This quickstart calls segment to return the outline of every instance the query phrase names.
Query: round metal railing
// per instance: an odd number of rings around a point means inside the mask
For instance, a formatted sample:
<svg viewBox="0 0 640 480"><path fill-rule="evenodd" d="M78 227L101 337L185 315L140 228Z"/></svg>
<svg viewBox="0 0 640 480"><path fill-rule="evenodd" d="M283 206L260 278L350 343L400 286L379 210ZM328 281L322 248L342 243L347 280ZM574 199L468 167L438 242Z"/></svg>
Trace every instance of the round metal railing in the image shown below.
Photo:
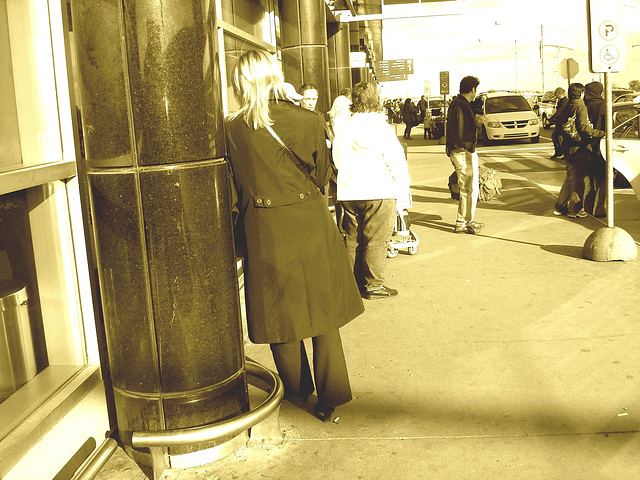
<svg viewBox="0 0 640 480"><path fill-rule="evenodd" d="M162 447L197 444L218 439L227 436L234 436L256 425L271 415L279 406L284 394L284 386L279 376L256 362L246 359L246 366L247 380L249 384L256 385L249 380L258 380L267 385L270 394L258 405L250 411L229 420L201 426L168 430L136 432L132 433L132 445L137 448L144 447Z"/></svg>

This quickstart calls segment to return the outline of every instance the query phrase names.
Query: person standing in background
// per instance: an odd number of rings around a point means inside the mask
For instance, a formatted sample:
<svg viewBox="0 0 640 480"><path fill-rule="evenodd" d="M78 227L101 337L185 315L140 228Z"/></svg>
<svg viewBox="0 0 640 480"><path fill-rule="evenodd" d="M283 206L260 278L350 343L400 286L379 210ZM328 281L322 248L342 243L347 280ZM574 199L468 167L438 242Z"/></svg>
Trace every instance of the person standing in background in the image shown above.
<svg viewBox="0 0 640 480"><path fill-rule="evenodd" d="M446 152L456 170L460 194L456 223L453 232L472 234L479 233L484 224L475 222L474 220L479 192L479 161L475 148L477 140L475 116L470 103L475 99L479 82L478 78L471 76L465 76L460 83L460 94L453 99L447 111L446 124Z"/></svg>
<svg viewBox="0 0 640 480"><path fill-rule="evenodd" d="M582 98L585 88L581 83L571 83L568 92L569 101L558 114L557 120L562 129L570 117L575 117L575 126L578 136L574 139L563 130L563 149L566 153L566 177L558 196L555 206L554 215L566 215L570 218L583 218L588 215L584 209L585 177L587 169L593 150L593 138L604 138L604 131L594 129L589 120L587 108Z"/></svg>
<svg viewBox="0 0 640 480"><path fill-rule="evenodd" d="M404 139L411 139L411 131L414 126L418 124L418 110L409 97L404 102L402 109L402 119L405 124Z"/></svg>
<svg viewBox="0 0 640 480"><path fill-rule="evenodd" d="M601 218L606 217L606 202L607 192L606 169L606 162L601 151L601 138L594 138L592 145L592 150L585 180L585 192L584 207L586 212L596 217ZM585 90L584 101L587 108L589 120L595 129L605 131L606 112L605 103L602 94L604 89L602 83L595 81L585 85Z"/></svg>
<svg viewBox="0 0 640 480"><path fill-rule="evenodd" d="M343 209L342 227L345 235L345 244L357 282L365 299L381 299L398 295L397 290L384 285L384 267L390 238L396 213L396 200L409 197L410 178L404 151L392 126L387 123L380 104L379 93L375 84L368 82L361 82L353 87L351 99L351 117L337 130L333 145L333 159L338 170L337 183L337 198Z"/></svg>
<svg viewBox="0 0 640 480"><path fill-rule="evenodd" d="M311 111L315 111L319 96L318 89L314 84L310 83L305 83L300 87L300 92L303 97L301 101L301 106L306 109Z"/></svg>
<svg viewBox="0 0 640 480"><path fill-rule="evenodd" d="M553 115L548 120L550 124L554 124L554 129L552 133L552 140L554 147L554 154L549 158L554 159L559 158L564 156L564 153L562 149L562 124L558 120L558 113L562 110L569 100L564 89L558 86L553 93L556 95L556 109Z"/></svg>

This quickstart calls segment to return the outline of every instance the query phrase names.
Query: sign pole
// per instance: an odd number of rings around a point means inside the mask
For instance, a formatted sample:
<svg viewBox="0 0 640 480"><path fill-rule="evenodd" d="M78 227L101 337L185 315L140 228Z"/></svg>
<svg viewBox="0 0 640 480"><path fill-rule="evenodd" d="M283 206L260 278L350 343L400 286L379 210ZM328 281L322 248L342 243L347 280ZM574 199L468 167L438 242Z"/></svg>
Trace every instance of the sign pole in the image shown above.
<svg viewBox="0 0 640 480"><path fill-rule="evenodd" d="M614 226L613 156L612 103L612 93L610 73L624 70L626 61L626 43L624 31L624 5L622 0L586 0L589 39L589 66L591 73L604 73L606 119L605 123L607 194L607 226L594 231L585 242L582 253L584 258L597 261L627 261L636 259L638 254L634 239L624 230Z"/></svg>
<svg viewBox="0 0 640 480"><path fill-rule="evenodd" d="M611 229L614 225L614 196L613 179L614 175L613 170L613 153L612 148L613 144L612 115L612 87L609 72L604 72L605 94L605 105L606 113L605 128L606 150L606 173L607 187L606 209L607 226Z"/></svg>

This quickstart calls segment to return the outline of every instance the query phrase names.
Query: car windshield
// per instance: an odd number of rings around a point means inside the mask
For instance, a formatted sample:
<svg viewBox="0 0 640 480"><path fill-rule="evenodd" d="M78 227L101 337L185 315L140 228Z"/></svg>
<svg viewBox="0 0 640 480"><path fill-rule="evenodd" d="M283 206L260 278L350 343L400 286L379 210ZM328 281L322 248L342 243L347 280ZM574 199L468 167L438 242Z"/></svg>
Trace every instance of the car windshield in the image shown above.
<svg viewBox="0 0 640 480"><path fill-rule="evenodd" d="M507 96L503 97L487 98L485 105L485 112L489 114L523 111L531 111L531 107L525 98L520 96Z"/></svg>

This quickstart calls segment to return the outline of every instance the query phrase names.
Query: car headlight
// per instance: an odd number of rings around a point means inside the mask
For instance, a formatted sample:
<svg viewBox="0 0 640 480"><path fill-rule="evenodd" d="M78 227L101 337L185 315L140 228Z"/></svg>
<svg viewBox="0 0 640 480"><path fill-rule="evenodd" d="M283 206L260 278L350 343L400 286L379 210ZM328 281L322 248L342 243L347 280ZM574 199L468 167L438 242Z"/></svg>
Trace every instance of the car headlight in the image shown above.
<svg viewBox="0 0 640 480"><path fill-rule="evenodd" d="M488 127L493 128L499 128L501 127L501 123L499 122L488 122L487 125Z"/></svg>
<svg viewBox="0 0 640 480"><path fill-rule="evenodd" d="M529 124L532 125L537 125L539 122L539 120L537 119L530 119Z"/></svg>

